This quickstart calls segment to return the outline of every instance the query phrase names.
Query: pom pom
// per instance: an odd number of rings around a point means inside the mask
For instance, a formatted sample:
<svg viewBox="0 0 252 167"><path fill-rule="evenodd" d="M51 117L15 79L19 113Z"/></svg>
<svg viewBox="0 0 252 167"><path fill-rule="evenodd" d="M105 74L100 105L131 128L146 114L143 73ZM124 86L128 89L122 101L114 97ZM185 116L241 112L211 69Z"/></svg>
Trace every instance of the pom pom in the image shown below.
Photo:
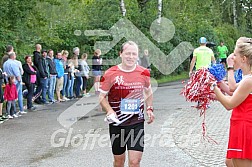
<svg viewBox="0 0 252 167"><path fill-rule="evenodd" d="M213 91L210 90L210 83L211 83L217 80L215 78L206 68L202 68L202 69L197 70L190 78L188 82L184 87L182 90L181 94L185 97L187 101L194 102L198 102L198 104L199 104L197 108L203 111L205 111L210 103L211 100L214 100Z"/></svg>
<svg viewBox="0 0 252 167"><path fill-rule="evenodd" d="M204 118L202 124L202 131L203 139L204 139L209 142L212 142L217 144L217 142L207 135L206 131L205 116L205 112L209 105L211 100L213 101L215 96L213 96L213 91L210 90L210 83L215 82L216 80L214 76L210 73L208 69L204 68L198 70L193 74L192 74L188 82L184 87L182 90L181 94L185 97L187 101L194 102L198 102L198 109L201 110L200 115L204 115Z"/></svg>
<svg viewBox="0 0 252 167"><path fill-rule="evenodd" d="M215 77L218 82L222 80L223 80L223 79L226 75L226 71L223 65L224 64L213 64L213 65L209 67L209 72Z"/></svg>
<svg viewBox="0 0 252 167"><path fill-rule="evenodd" d="M236 69L234 76L237 84L238 83L242 80L242 71L243 70L239 69L237 71Z"/></svg>

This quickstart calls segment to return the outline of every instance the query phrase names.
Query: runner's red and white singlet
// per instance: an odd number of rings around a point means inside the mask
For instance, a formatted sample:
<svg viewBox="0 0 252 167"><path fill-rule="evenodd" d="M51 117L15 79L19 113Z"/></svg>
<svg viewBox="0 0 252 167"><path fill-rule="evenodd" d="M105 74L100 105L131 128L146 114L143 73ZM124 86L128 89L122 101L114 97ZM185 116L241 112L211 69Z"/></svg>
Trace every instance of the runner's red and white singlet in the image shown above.
<svg viewBox="0 0 252 167"><path fill-rule="evenodd" d="M117 65L112 67L107 70L101 80L100 91L102 93L106 93L108 96L108 101L113 110L115 111L121 124L112 124L118 127L118 125L123 126L131 125L145 121L144 120L144 94L143 96L144 89L150 89L150 73L148 69L142 67L137 65L134 69L130 71L126 71L122 69Z"/></svg>

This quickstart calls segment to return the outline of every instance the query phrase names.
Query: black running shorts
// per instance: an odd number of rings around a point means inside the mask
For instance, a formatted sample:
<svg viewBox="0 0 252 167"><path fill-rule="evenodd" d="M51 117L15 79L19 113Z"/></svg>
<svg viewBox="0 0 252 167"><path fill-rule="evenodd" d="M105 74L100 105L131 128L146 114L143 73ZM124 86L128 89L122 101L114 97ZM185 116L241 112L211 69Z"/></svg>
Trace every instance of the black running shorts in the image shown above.
<svg viewBox="0 0 252 167"><path fill-rule="evenodd" d="M143 152L144 148L144 122L143 122L132 125L126 126L117 126L109 125L109 130L111 143L112 147L112 151L114 155L119 155L123 154L126 150L126 146L127 146L127 150L133 150Z"/></svg>

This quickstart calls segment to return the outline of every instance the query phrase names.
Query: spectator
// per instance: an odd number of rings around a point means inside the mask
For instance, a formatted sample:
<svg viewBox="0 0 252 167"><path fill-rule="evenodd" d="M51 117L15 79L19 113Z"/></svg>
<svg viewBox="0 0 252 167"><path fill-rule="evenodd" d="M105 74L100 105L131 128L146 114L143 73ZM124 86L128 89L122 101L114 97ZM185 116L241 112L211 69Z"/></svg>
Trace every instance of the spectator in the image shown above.
<svg viewBox="0 0 252 167"><path fill-rule="evenodd" d="M79 62L81 62L78 64L82 67L80 68L81 70L81 74L83 81L83 85L82 89L83 91L83 95L84 97L88 97L90 96L89 93L86 92L87 85L87 81L89 77L89 73L90 69L86 61L87 60L87 56L89 56L85 53L81 55L81 58Z"/></svg>
<svg viewBox="0 0 252 167"><path fill-rule="evenodd" d="M101 71L102 64L101 51L100 49L96 49L95 53L94 51L94 56L92 58L92 71L94 78L94 82L95 94L99 94L99 87L100 83Z"/></svg>
<svg viewBox="0 0 252 167"><path fill-rule="evenodd" d="M139 62L140 60L139 65L140 65L145 68L150 69L149 56L147 48L146 50L145 48L144 53L142 57L140 57Z"/></svg>
<svg viewBox="0 0 252 167"><path fill-rule="evenodd" d="M56 90L57 102L61 102L66 100L61 99L60 95L60 91L63 89L63 84L64 68L62 60L62 56L61 52L57 52L57 55L55 60L54 58L54 62L56 66L57 75L56 82Z"/></svg>
<svg viewBox="0 0 252 167"><path fill-rule="evenodd" d="M9 119L15 118L19 117L16 114L16 99L18 98L17 89L15 83L15 78L17 77L13 76L9 76L8 81L8 85L7 83L5 89L4 94L4 98L7 102L7 114ZM14 110L11 110L12 109Z"/></svg>
<svg viewBox="0 0 252 167"><path fill-rule="evenodd" d="M12 45L7 45L6 48L6 53L2 58L2 66L9 58L9 53L14 52L14 49Z"/></svg>
<svg viewBox="0 0 252 167"><path fill-rule="evenodd" d="M36 67L31 64L33 64L31 56L29 56L29 55L25 57L25 64L23 64L23 68L24 72L23 76L23 80L28 91L27 100L27 109L30 111L32 111L36 109L37 108L32 105L32 101L35 85L36 81L36 77L37 69Z"/></svg>
<svg viewBox="0 0 252 167"><path fill-rule="evenodd" d="M17 87L19 92L18 93L18 102L20 110L21 113L24 114L27 112L24 112L23 105L23 98L21 90L22 92L22 84ZM9 56L10 53L14 52L14 49L12 45L8 45L6 48L6 54L3 56L2 61L3 64L8 60ZM16 56L14 61L17 63L18 67L19 65L20 74L23 75L23 71L21 62L17 60L16 61Z"/></svg>
<svg viewBox="0 0 252 167"><path fill-rule="evenodd" d="M19 114L25 114L26 112L24 111L23 104L23 96L22 92L23 88L22 81L21 83L18 87L17 85L18 93L18 105L20 109L18 113ZM18 65L21 76L22 76L24 72L23 70L21 61L16 60L16 57L14 61L18 64L16 65Z"/></svg>
<svg viewBox="0 0 252 167"><path fill-rule="evenodd" d="M80 95L81 89L83 83L80 71L80 68L78 59L79 53L80 51L78 47L75 47L73 50L73 55L74 53L73 59L74 57L73 62L74 66L76 70L75 71L75 77L76 79L75 86L76 84L75 89L75 94L76 98L81 98L82 96Z"/></svg>
<svg viewBox="0 0 252 167"><path fill-rule="evenodd" d="M4 99L3 98L3 90L2 92L3 81L6 76L6 73L3 72L1 68L0 69L0 87L1 85L0 90L0 124L3 123L3 122L6 118L3 114L2 110L3 106Z"/></svg>
<svg viewBox="0 0 252 167"><path fill-rule="evenodd" d="M66 100L70 100L66 97L67 88L67 86L69 79L68 74L68 70L69 68L67 64L67 60L69 53L67 50L63 50L62 53L62 60L64 68L64 75L63 88L61 92L62 96L63 96L62 99L68 101Z"/></svg>
<svg viewBox="0 0 252 167"><path fill-rule="evenodd" d="M39 59L41 58L41 54L42 46L40 44L36 44L35 47L36 50L33 52L34 57L33 55L34 61L33 59L34 64L36 67L37 69L39 65Z"/></svg>
<svg viewBox="0 0 252 167"><path fill-rule="evenodd" d="M42 91L42 100L41 98L40 103L45 104L49 104L49 103L46 98L46 95L48 87L48 80L49 76L50 76L48 63L46 58L47 56L47 52L48 51L44 50L42 52L42 56L43 57L39 58L38 63L38 68L40 79L39 78L41 88L40 88Z"/></svg>
<svg viewBox="0 0 252 167"><path fill-rule="evenodd" d="M39 61L41 58L41 52L42 46L40 44L36 44L35 47L36 50L33 53L33 59L34 65L37 69L36 80L37 78L36 84L37 86L34 98L35 99L35 103L40 104L42 103L42 101L40 97L40 96L42 92L42 87L40 79L41 78L39 70Z"/></svg>
<svg viewBox="0 0 252 167"><path fill-rule="evenodd" d="M56 83L56 77L57 75L56 66L54 62L54 55L53 57L54 53L53 50L50 49L48 52L47 60L49 68L49 71L50 75L49 79L48 83L49 81L48 96L49 102L55 103L54 94Z"/></svg>
<svg viewBox="0 0 252 167"><path fill-rule="evenodd" d="M66 94L69 99L73 99L74 98L73 93L74 77L74 75L75 71L76 71L73 63L75 58L73 58L77 56L74 55L73 54L72 59L68 60L68 81L67 88L67 92Z"/></svg>
<svg viewBox="0 0 252 167"><path fill-rule="evenodd" d="M22 85L22 76L21 72L24 70L21 70L22 66L20 68L19 62L18 64L16 58L16 54L15 52L11 52L10 54L9 52L9 59L4 63L3 68L4 72L6 72L8 76L15 76L15 82L18 93L18 103L20 111L18 112L21 114L26 114L26 113L23 108L23 102Z"/></svg>
<svg viewBox="0 0 252 167"><path fill-rule="evenodd" d="M229 65L228 71L232 71L235 69L241 69L243 74L242 79L238 84L233 84L233 87L237 87L236 88L232 96L227 97L223 95L220 89L216 87L216 83L212 83L210 89L213 90L217 98L221 103L227 110L232 110L232 115L230 119L230 125L229 140L226 159L226 164L230 166L242 166L247 167L251 166L252 162L252 155L251 148L252 150L251 139L251 134L252 132L251 127L252 109L251 111L252 95L251 96L252 88L252 80L251 67L252 63L251 59L252 51L252 39L250 38L244 39L244 37L240 37L237 41L235 49L234 54L230 56ZM234 76L233 72L231 72L231 76ZM233 165L231 162L229 159L232 159ZM234 83L234 80L231 82Z"/></svg>

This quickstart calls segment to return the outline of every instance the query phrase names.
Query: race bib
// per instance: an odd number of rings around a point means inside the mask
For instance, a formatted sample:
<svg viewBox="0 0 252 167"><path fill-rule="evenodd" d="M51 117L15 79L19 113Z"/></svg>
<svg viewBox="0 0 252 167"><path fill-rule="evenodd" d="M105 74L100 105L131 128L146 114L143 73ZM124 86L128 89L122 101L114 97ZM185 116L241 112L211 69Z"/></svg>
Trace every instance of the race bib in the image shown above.
<svg viewBox="0 0 252 167"><path fill-rule="evenodd" d="M122 114L138 114L140 111L140 107L139 109L140 104L140 100L138 99L121 99L121 103L120 108Z"/></svg>

